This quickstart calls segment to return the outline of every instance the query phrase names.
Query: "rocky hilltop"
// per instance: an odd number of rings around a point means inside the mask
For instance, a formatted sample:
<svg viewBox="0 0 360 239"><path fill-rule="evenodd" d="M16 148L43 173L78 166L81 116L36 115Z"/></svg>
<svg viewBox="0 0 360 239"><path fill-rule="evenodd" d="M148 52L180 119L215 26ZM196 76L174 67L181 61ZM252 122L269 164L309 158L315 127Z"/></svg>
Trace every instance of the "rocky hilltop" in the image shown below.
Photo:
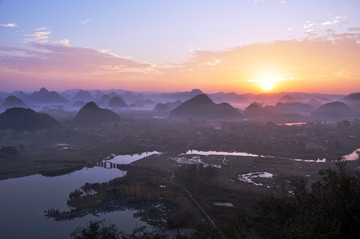
<svg viewBox="0 0 360 239"><path fill-rule="evenodd" d="M0 105L0 109L6 110L7 109L17 107L24 107L22 108L28 107L25 102L18 98L18 97L11 95L7 97L6 97L5 101Z"/></svg>
<svg viewBox="0 0 360 239"><path fill-rule="evenodd" d="M96 124L106 122L113 122L119 120L119 116L115 113L112 111L107 109L103 109L98 106L93 102L89 102L83 107L82 107L76 115L73 121L76 124Z"/></svg>
<svg viewBox="0 0 360 239"><path fill-rule="evenodd" d="M57 93L58 92L53 91L49 91L45 88L41 88L40 91L36 91L31 94L27 99L27 102L37 104L59 104L68 103L68 100Z"/></svg>
<svg viewBox="0 0 360 239"><path fill-rule="evenodd" d="M54 118L47 114L43 113L39 113L31 109L21 108L9 108L4 113L0 114L0 128L3 129L27 130L40 129L48 129L60 125Z"/></svg>
<svg viewBox="0 0 360 239"><path fill-rule="evenodd" d="M312 115L316 117L331 118L338 118L347 117L353 115L354 113L350 107L344 103L339 101L337 101L333 102L327 103L319 107Z"/></svg>
<svg viewBox="0 0 360 239"><path fill-rule="evenodd" d="M205 94L200 94L186 101L170 112L170 117L181 117L203 119L234 119L240 116L240 114L237 110L227 103L216 104Z"/></svg>

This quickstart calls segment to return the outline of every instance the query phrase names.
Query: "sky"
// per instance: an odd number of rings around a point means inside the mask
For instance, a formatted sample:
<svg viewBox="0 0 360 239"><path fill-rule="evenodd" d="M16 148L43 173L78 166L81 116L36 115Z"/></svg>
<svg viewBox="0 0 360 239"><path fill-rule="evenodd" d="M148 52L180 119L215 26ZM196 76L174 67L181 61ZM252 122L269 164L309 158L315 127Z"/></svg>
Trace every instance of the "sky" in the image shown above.
<svg viewBox="0 0 360 239"><path fill-rule="evenodd" d="M356 0L169 0L54 0L0 0L0 91L13 91L17 90L30 91L45 87L51 90L61 90L77 88L86 89L123 89L137 91L182 91L198 88L206 92L227 92L246 93L292 91L347 94L360 91L360 1Z"/></svg>

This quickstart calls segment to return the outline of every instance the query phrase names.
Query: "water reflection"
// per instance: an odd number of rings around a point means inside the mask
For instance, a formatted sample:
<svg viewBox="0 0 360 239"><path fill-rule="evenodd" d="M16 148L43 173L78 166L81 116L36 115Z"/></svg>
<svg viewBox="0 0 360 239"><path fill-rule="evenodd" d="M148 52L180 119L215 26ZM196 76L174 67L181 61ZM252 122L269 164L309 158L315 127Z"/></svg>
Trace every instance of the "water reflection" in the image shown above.
<svg viewBox="0 0 360 239"><path fill-rule="evenodd" d="M119 211L114 211L105 213L91 214L87 214L82 217L69 221L62 221L58 222L52 219L47 219L43 212L53 207L62 211L70 210L66 203L69 198L69 193L80 187L86 183L102 183L126 175L126 172L118 169L118 165L114 163L108 162L106 163L100 163L96 166L91 168L84 168L64 175L53 177L47 177L39 174L18 178L14 178L0 181L0 209L2 221L0 224L1 238L10 238L14 239L31 238L52 238L56 239L69 238L69 234L77 227L87 225L90 220L99 220L103 219L115 224L119 229L130 233L135 227L147 224L134 216L138 211L134 209L126 209ZM126 155L126 157L131 159L131 155Z"/></svg>
<svg viewBox="0 0 360 239"><path fill-rule="evenodd" d="M252 157L264 157L266 156L254 154L243 152L232 152L214 151L203 151L193 150L189 150L184 154L189 155L203 155L207 156L212 155L229 156L235 156Z"/></svg>
<svg viewBox="0 0 360 239"><path fill-rule="evenodd" d="M144 152L139 154L127 155L113 155L112 154L113 158L106 159L102 162L109 162L119 164L129 164L141 159L147 157L151 155L157 154L161 154L161 153L157 151L153 151L151 152Z"/></svg>
<svg viewBox="0 0 360 239"><path fill-rule="evenodd" d="M360 148L359 148L355 150L351 153L347 155L345 155L342 157L342 161L353 161L359 159L360 152Z"/></svg>

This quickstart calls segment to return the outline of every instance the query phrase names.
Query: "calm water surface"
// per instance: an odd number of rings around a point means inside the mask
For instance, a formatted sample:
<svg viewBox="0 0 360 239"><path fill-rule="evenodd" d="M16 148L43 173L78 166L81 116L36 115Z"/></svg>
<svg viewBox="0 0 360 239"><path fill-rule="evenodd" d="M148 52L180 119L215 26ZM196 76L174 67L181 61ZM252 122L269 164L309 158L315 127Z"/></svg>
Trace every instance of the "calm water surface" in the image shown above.
<svg viewBox="0 0 360 239"><path fill-rule="evenodd" d="M147 224L132 216L137 210L114 211L110 213L95 215L90 215L68 221L57 222L50 218L46 218L44 211L48 209L57 208L61 210L67 210L71 209L66 205L69 193L80 187L85 183L106 182L117 177L125 176L125 172L115 168L92 167L94 168L85 168L65 175L53 177L47 177L40 175L35 175L18 178L9 179L0 181L0 205L1 221L0 226L1 238L7 239L42 238L52 238L57 239L69 238L69 234L77 227L87 225L90 220L100 220L104 219L108 222L117 225L118 228L126 232L131 232L137 226L142 226ZM132 158L128 154L126 158Z"/></svg>

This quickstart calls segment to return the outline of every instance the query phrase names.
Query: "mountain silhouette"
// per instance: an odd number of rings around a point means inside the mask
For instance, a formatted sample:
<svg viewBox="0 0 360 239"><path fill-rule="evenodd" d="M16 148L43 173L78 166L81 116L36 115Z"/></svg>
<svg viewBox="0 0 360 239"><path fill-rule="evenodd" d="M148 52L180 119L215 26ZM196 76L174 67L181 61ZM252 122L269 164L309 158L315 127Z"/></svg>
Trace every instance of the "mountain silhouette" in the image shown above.
<svg viewBox="0 0 360 239"><path fill-rule="evenodd" d="M167 112L170 112L171 110L171 109L167 104L159 103L154 107L153 111L160 112L165 112L163 113Z"/></svg>
<svg viewBox="0 0 360 239"><path fill-rule="evenodd" d="M240 95L239 95L233 92L227 93L221 92L216 93L210 94L212 100L213 98L216 101L230 101L234 102L245 101L246 99L244 96Z"/></svg>
<svg viewBox="0 0 360 239"><path fill-rule="evenodd" d="M332 118L340 118L352 116L354 113L350 107L344 103L339 101L335 101L335 102L326 103L326 104L320 106L316 111L312 113L313 116L318 117L327 118L325 117Z"/></svg>
<svg viewBox="0 0 360 239"><path fill-rule="evenodd" d="M356 92L358 93L354 93L350 94L343 98L343 100L348 101L360 101L360 92Z"/></svg>
<svg viewBox="0 0 360 239"><path fill-rule="evenodd" d="M205 94L200 94L186 101L170 112L170 117L182 117L204 119L232 119L236 118L240 116L240 114L237 110L227 103L216 104Z"/></svg>
<svg viewBox="0 0 360 239"><path fill-rule="evenodd" d="M192 91L186 92L180 92L170 93L169 96L174 99L187 100L192 98L198 95L203 94L205 94L199 89L193 89Z"/></svg>
<svg viewBox="0 0 360 239"><path fill-rule="evenodd" d="M47 114L43 113L39 113L31 109L21 108L9 108L4 113L0 114L0 129L6 129L8 128L18 130L23 130L44 129L48 129L60 125L54 118Z"/></svg>
<svg viewBox="0 0 360 239"><path fill-rule="evenodd" d="M252 118L267 117L273 114L273 112L267 107L262 104L256 102L252 102L244 111L244 114L248 117Z"/></svg>
<svg viewBox="0 0 360 239"><path fill-rule="evenodd" d="M112 97L108 104L108 107L115 108L120 108L127 107L127 104L120 98L122 97L116 96L114 97Z"/></svg>
<svg viewBox="0 0 360 239"><path fill-rule="evenodd" d="M79 108L83 107L86 103L83 101L77 101L72 104L73 106L74 107Z"/></svg>
<svg viewBox="0 0 360 239"><path fill-rule="evenodd" d="M59 95L57 92L53 91L49 92L47 89L43 88L41 88L40 91L36 91L30 95L27 99L28 102L38 104L57 104L68 103L68 100L65 98Z"/></svg>
<svg viewBox="0 0 360 239"><path fill-rule="evenodd" d="M310 105L299 102L291 102L285 103L279 102L275 105L274 110L276 111L284 113L290 113L301 112L308 113L312 111L312 106Z"/></svg>
<svg viewBox="0 0 360 239"><path fill-rule="evenodd" d="M12 95L11 95L7 97L4 102L0 105L0 109L4 109L5 110L10 108L19 107L29 107L25 104L26 103L17 97Z"/></svg>
<svg viewBox="0 0 360 239"><path fill-rule="evenodd" d="M179 106L179 105L183 103L182 101L178 100L177 101L169 102L166 103L166 105L167 105L171 108L169 109L174 109Z"/></svg>
<svg viewBox="0 0 360 239"><path fill-rule="evenodd" d="M103 109L99 107L93 102L88 102L85 106L81 108L75 117L73 121L76 124L96 124L106 122L113 122L119 120L119 116L115 113L112 111L107 109Z"/></svg>
<svg viewBox="0 0 360 239"><path fill-rule="evenodd" d="M139 93L137 93L128 91L122 94L121 95L122 99L129 104L130 102L132 103L137 102L139 102L145 100L145 96ZM139 103L135 103L137 104Z"/></svg>
<svg viewBox="0 0 360 239"><path fill-rule="evenodd" d="M93 96L91 95L89 91L81 90L79 90L74 96L72 99L76 101L81 101L88 102L92 100L93 100Z"/></svg>
<svg viewBox="0 0 360 239"><path fill-rule="evenodd" d="M154 102L152 100L148 99L141 99L143 100L138 100L134 102L131 104L129 105L132 107L141 107L154 105Z"/></svg>
<svg viewBox="0 0 360 239"><path fill-rule="evenodd" d="M104 105L108 105L109 101L114 97L120 96L116 93L114 92L113 92L103 95L100 99L100 103L101 101Z"/></svg>
<svg viewBox="0 0 360 239"><path fill-rule="evenodd" d="M321 103L317 100L313 98L312 98L306 103L309 105L313 107L314 108L318 108L320 105L321 107Z"/></svg>
<svg viewBox="0 0 360 239"><path fill-rule="evenodd" d="M289 95L285 95L283 96L279 99L279 103L280 102L286 103L295 101L293 97Z"/></svg>
<svg viewBox="0 0 360 239"><path fill-rule="evenodd" d="M25 93L22 91L15 91L11 94L13 95L24 101L29 97L29 94Z"/></svg>

